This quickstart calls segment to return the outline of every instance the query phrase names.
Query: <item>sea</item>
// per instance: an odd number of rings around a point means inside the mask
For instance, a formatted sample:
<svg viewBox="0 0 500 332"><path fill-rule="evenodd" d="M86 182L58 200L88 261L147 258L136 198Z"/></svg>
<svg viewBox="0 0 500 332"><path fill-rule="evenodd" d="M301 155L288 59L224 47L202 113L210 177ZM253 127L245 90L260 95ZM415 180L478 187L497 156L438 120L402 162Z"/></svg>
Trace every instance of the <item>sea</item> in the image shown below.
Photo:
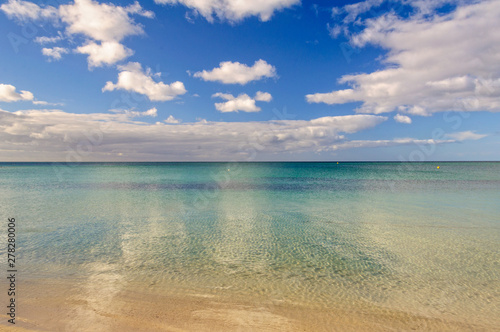
<svg viewBox="0 0 500 332"><path fill-rule="evenodd" d="M488 330L500 327L500 162L248 162L178 163L0 163L0 208L4 225L0 229L1 266L7 270L7 219L16 218L16 267L23 284L49 279L53 284L71 282L90 285L99 290L103 300L110 301L119 290L127 289L144 294L194 294L263 303L289 304L322 310L333 308L356 311L365 306L448 322L459 322L472 330ZM27 298L31 295L21 289L18 296Z"/></svg>

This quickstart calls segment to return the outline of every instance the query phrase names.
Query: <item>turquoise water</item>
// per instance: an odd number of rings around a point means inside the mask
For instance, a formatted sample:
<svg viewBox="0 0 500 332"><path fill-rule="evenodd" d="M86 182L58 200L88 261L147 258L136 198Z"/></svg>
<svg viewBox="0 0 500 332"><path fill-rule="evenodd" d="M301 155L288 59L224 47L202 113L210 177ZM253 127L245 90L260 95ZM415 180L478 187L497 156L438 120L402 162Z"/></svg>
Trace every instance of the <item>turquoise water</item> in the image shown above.
<svg viewBox="0 0 500 332"><path fill-rule="evenodd" d="M17 221L17 252L20 272L25 280L46 279L87 281L118 284L125 288L140 285L149 291L209 294L253 298L257 301L273 301L325 307L340 306L347 308L361 302L380 307L426 316L461 320L471 323L498 324L500 315L500 163L472 162L468 163L119 163L95 163L75 165L0 163L0 204L4 218L15 217ZM6 259L5 248L1 248L2 265Z"/></svg>

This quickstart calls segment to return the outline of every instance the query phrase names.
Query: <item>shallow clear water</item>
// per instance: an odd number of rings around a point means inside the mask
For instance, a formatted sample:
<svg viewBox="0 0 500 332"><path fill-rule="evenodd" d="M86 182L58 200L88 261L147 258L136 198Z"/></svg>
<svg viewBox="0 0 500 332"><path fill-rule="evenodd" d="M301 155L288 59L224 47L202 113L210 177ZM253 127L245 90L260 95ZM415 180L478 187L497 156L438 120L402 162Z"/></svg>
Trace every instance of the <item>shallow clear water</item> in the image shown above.
<svg viewBox="0 0 500 332"><path fill-rule="evenodd" d="M260 301L273 301L325 307L340 306L347 308L363 303L420 315L460 319L464 321L497 323L500 315L500 163L472 163L180 163L82 164L72 167L49 164L0 164L0 203L5 218L16 217L19 269L24 279L78 280L82 282L103 283L111 294L118 287L144 287L145 292L185 292L247 297ZM1 260L6 263L5 247L1 249Z"/></svg>

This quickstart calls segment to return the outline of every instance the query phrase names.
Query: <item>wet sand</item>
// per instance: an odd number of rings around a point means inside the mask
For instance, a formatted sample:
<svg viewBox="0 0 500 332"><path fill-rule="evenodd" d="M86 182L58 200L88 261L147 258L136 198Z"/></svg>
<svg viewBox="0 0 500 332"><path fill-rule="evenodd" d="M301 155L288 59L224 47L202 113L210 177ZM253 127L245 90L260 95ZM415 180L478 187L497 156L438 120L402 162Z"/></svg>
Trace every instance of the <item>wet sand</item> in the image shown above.
<svg viewBox="0 0 500 332"><path fill-rule="evenodd" d="M448 317L426 317L373 306L365 303L348 303L329 308L305 304L243 298L204 294L188 291L177 294L161 294L157 291L153 293L132 287L111 293L110 289L90 290L82 287L77 282L46 281L23 282L18 300L16 327L9 326L6 315L2 315L0 321L0 331L174 331L351 331L398 331L407 330L430 331L493 331L498 329L494 326L467 323Z"/></svg>

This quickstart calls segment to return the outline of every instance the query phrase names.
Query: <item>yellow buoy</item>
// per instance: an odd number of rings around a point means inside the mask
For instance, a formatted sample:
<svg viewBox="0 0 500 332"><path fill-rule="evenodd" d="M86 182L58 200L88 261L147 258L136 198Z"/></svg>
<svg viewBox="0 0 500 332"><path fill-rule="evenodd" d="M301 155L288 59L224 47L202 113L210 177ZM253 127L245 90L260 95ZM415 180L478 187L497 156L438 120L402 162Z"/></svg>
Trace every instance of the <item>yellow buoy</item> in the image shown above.
<svg viewBox="0 0 500 332"><path fill-rule="evenodd" d="M339 164L339 162L336 163Z"/></svg>
<svg viewBox="0 0 500 332"><path fill-rule="evenodd" d="M440 169L440 166L437 166L437 169Z"/></svg>

